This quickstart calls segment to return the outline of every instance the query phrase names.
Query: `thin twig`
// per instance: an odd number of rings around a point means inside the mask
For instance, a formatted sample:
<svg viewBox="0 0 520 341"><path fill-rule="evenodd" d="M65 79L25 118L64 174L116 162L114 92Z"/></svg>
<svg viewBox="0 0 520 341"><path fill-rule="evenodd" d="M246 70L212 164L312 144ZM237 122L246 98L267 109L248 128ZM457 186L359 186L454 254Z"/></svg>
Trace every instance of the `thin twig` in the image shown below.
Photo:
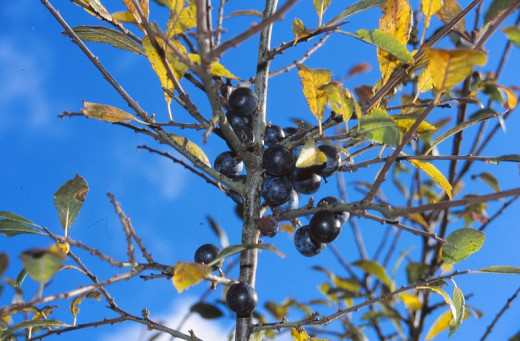
<svg viewBox="0 0 520 341"><path fill-rule="evenodd" d="M502 316L510 307L511 304L513 300L517 298L520 293L520 286L511 297L507 300L505 304L495 317L491 323L486 329L485 333L480 340L480 341L484 341L491 332L493 328L498 321Z"/></svg>

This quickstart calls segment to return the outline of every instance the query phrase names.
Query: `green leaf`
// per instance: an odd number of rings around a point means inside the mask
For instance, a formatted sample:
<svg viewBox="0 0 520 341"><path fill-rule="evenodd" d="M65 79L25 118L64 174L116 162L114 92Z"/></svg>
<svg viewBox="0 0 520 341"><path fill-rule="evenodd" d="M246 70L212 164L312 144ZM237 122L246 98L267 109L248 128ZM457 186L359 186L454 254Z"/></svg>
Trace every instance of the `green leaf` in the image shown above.
<svg viewBox="0 0 520 341"><path fill-rule="evenodd" d="M26 320L11 327L0 334L0 339L4 340L4 337L7 341L7 337L18 331L31 328L51 328L68 327L69 325L57 320Z"/></svg>
<svg viewBox="0 0 520 341"><path fill-rule="evenodd" d="M237 10L226 17L226 19L229 18L237 16L252 16L259 17L261 18L263 16L261 12L256 10Z"/></svg>
<svg viewBox="0 0 520 341"><path fill-rule="evenodd" d="M236 245L229 246L220 251L216 258L210 263L206 265L210 267L220 262L220 260L245 250L254 249L262 249L272 251L282 258L286 256L279 251L276 247L270 244L238 244Z"/></svg>
<svg viewBox="0 0 520 341"><path fill-rule="evenodd" d="M505 33L507 37L515 46L520 47L520 28L515 26L509 26L502 29L503 30L501 31Z"/></svg>
<svg viewBox="0 0 520 341"><path fill-rule="evenodd" d="M54 202L58 211L60 222L66 232L73 223L82 207L89 189L86 180L77 173L76 176L62 185L54 195Z"/></svg>
<svg viewBox="0 0 520 341"><path fill-rule="evenodd" d="M520 162L520 154L506 154L508 155L504 155L494 158L491 160L489 161L493 162L497 163L497 164L502 161L511 162Z"/></svg>
<svg viewBox="0 0 520 341"><path fill-rule="evenodd" d="M436 146L443 141L461 131L475 124L488 119L496 117L504 113L498 113L493 111L493 112L488 114L482 115L477 115L474 119L467 121L462 122L462 123L456 126L451 128L447 131L435 139L432 143L429 148L423 155L428 155L433 149Z"/></svg>
<svg viewBox="0 0 520 341"><path fill-rule="evenodd" d="M360 125L360 136L356 139L367 139L375 142L394 146L400 144L401 137L399 128L393 119L389 116L385 110L381 109L374 109L371 113L364 117Z"/></svg>
<svg viewBox="0 0 520 341"><path fill-rule="evenodd" d="M10 212L4 211L0 211L0 218L3 218L32 225L35 225L32 221L19 215Z"/></svg>
<svg viewBox="0 0 520 341"><path fill-rule="evenodd" d="M220 239L220 243L223 248L229 246L229 241L227 235L225 231L212 217L208 215L206 218L210 224L211 228L219 238Z"/></svg>
<svg viewBox="0 0 520 341"><path fill-rule="evenodd" d="M481 248L485 239L485 235L483 232L470 228L462 228L451 233L446 239L446 240L450 245L443 246L442 251L442 260L447 264L454 264L462 261Z"/></svg>
<svg viewBox="0 0 520 341"><path fill-rule="evenodd" d="M129 51L138 54L144 54L144 49L135 42L122 33L118 31L106 27L100 26L76 26L71 29L77 34L80 39L92 42L100 42L110 44L115 47Z"/></svg>
<svg viewBox="0 0 520 341"><path fill-rule="evenodd" d="M512 274L520 274L520 267L514 266L492 266L488 267L485 267L480 269L479 271L484 272L491 273Z"/></svg>
<svg viewBox="0 0 520 341"><path fill-rule="evenodd" d="M351 16L371 8L378 6L383 6L386 2L386 0L362 0L347 7L337 16L326 24L326 26L331 26L336 24L342 21Z"/></svg>
<svg viewBox="0 0 520 341"><path fill-rule="evenodd" d="M0 277L1 277L7 268L9 263L9 258L7 254L8 253L0 253Z"/></svg>
<svg viewBox="0 0 520 341"><path fill-rule="evenodd" d="M96 299L94 300L100 301L101 297L101 293L98 291L89 291L91 292L87 292L75 297L71 302L69 306L69 309L73 315L74 319L74 325L75 325L77 315L80 311L80 307L79 306L84 299L87 298Z"/></svg>
<svg viewBox="0 0 520 341"><path fill-rule="evenodd" d="M500 192L500 186L498 182L498 181L494 175L488 172L484 172L477 175L472 176L472 178L479 178L485 182L488 185L496 192Z"/></svg>
<svg viewBox="0 0 520 341"><path fill-rule="evenodd" d="M47 235L41 231L17 221L8 219L0 220L0 232L7 237L11 237L20 234L32 234Z"/></svg>
<svg viewBox="0 0 520 341"><path fill-rule="evenodd" d="M17 276L17 277L13 285L14 288L20 288L28 274L27 270L24 268L22 268L22 269Z"/></svg>
<svg viewBox="0 0 520 341"><path fill-rule="evenodd" d="M372 275L378 279L386 285L392 291L394 287L394 283L387 274L383 266L378 263L374 261L368 260L360 260L351 264L363 270L367 273Z"/></svg>
<svg viewBox="0 0 520 341"><path fill-rule="evenodd" d="M321 26L322 19L323 15L330 4L332 0L313 0L313 2L314 6L319 18L319 25L317 26Z"/></svg>
<svg viewBox="0 0 520 341"><path fill-rule="evenodd" d="M455 312L452 311L453 318L450 322L450 328L449 326L450 331L448 336L451 336L455 332L456 332L462 323L464 319L465 315L465 301L464 296L462 292L459 288L455 288L453 294L453 303L455 308Z"/></svg>
<svg viewBox="0 0 520 341"><path fill-rule="evenodd" d="M493 1L488 8L484 15L484 22L485 24L499 16L501 13L503 11L508 7L513 4L516 0L493 0Z"/></svg>
<svg viewBox="0 0 520 341"><path fill-rule="evenodd" d="M31 249L23 252L20 256L25 269L32 278L39 283L46 283L59 270L62 265L63 261L66 257L66 255L54 250L52 249Z"/></svg>
<svg viewBox="0 0 520 341"><path fill-rule="evenodd" d="M202 302L197 302L199 303L196 303L190 307L190 312L194 312L199 314L202 317L206 319L214 319L223 316L222 312L219 308L214 305Z"/></svg>
<svg viewBox="0 0 520 341"><path fill-rule="evenodd" d="M407 278L409 284L413 284L419 282L420 279L426 274L429 267L428 265L423 263L417 262L411 262L406 266L406 270Z"/></svg>
<svg viewBox="0 0 520 341"><path fill-rule="evenodd" d="M377 29L371 30L361 29L354 34L347 32L342 31L340 32L361 40L367 43L375 46L387 52L396 57L402 61L408 64L413 64L413 57L407 49L405 45L391 35Z"/></svg>

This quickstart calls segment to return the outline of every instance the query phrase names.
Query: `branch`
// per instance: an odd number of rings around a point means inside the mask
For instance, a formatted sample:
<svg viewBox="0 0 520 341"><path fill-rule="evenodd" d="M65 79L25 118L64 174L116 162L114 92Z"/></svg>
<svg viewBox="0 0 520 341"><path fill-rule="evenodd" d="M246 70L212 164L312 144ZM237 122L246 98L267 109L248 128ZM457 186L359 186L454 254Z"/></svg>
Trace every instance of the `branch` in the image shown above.
<svg viewBox="0 0 520 341"><path fill-rule="evenodd" d="M480 340L480 341L484 341L491 332L493 328L498 321L507 309L509 309L511 304L513 300L517 298L520 293L520 286L515 292L507 301L500 311L499 312L495 317L491 323L486 329L485 333Z"/></svg>
<svg viewBox="0 0 520 341"><path fill-rule="evenodd" d="M269 26L276 21L282 18L285 14L298 0L288 0L280 9L269 16L264 18L260 23L251 25L249 29L238 35L224 42L218 47L212 51L208 56L208 61L214 61L220 58L223 53L228 50L236 46L250 37L261 31L265 28Z"/></svg>

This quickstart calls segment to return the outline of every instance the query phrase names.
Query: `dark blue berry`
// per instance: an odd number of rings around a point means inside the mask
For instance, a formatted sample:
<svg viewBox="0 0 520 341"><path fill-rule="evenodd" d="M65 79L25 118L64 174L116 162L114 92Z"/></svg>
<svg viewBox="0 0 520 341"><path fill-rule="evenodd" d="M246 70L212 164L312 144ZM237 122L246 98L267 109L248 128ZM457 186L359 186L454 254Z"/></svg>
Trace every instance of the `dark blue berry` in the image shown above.
<svg viewBox="0 0 520 341"><path fill-rule="evenodd" d="M328 205L338 205L346 203L341 199L333 196L327 196L319 201L317 205L317 206ZM345 211L341 212L335 212L337 216L340 221L341 225L343 225L348 221L350 214L349 212Z"/></svg>
<svg viewBox="0 0 520 341"><path fill-rule="evenodd" d="M266 149L263 154L262 165L266 172L271 175L278 176L286 175L293 169L294 165L294 160L291 151L282 145L276 144Z"/></svg>
<svg viewBox="0 0 520 341"><path fill-rule="evenodd" d="M341 225L340 221L335 213L328 211L324 210L318 212L312 217L309 225L310 227L310 234L313 240L317 242L324 243L329 243L336 239L340 233L341 229Z"/></svg>
<svg viewBox="0 0 520 341"><path fill-rule="evenodd" d="M285 136L284 132L283 131L280 127L275 125L271 125L271 126L266 127L265 131L264 140L264 144L269 147L274 145L280 142Z"/></svg>
<svg viewBox="0 0 520 341"><path fill-rule="evenodd" d="M254 91L248 88L243 87L239 87L234 90L231 94L228 100L228 107L235 115L240 116L251 116L255 111L258 105L258 99Z"/></svg>
<svg viewBox="0 0 520 341"><path fill-rule="evenodd" d="M212 262L216 257L220 251L219 247L213 244L204 244L197 249L195 253L194 258L195 262L201 264L208 264ZM221 267L223 263L223 259L211 267L214 271Z"/></svg>
<svg viewBox="0 0 520 341"><path fill-rule="evenodd" d="M297 168L295 167L291 173L291 179L293 187L298 193L305 194L312 194L318 191L321 185L322 177L311 170L313 169L307 168Z"/></svg>
<svg viewBox="0 0 520 341"><path fill-rule="evenodd" d="M287 212L298 208L299 203L299 199L298 194L294 189L292 189L290 197L287 202L279 206L278 207L278 211L281 213Z"/></svg>
<svg viewBox="0 0 520 341"><path fill-rule="evenodd" d="M333 146L329 145L322 145L318 147L326 156L327 160L325 166L321 171L321 176L326 178L336 173L340 166L341 159L341 155L338 149Z"/></svg>
<svg viewBox="0 0 520 341"><path fill-rule="evenodd" d="M261 187L261 194L265 201L269 206L279 206L288 201L291 195L292 187L291 181L287 177L283 177L267 176L264 180Z"/></svg>
<svg viewBox="0 0 520 341"><path fill-rule="evenodd" d="M226 151L218 155L214 162L214 168L219 172L223 174L228 177L231 177L239 175L243 168L243 163L241 160L237 160L234 153L230 151Z"/></svg>
<svg viewBox="0 0 520 341"><path fill-rule="evenodd" d="M238 317L247 317L251 315L255 308L258 302L257 294L253 287L246 283L240 282L235 284L231 285L226 295L226 302L228 306L232 311L236 313Z"/></svg>
<svg viewBox="0 0 520 341"><path fill-rule="evenodd" d="M313 241L310 235L310 226L303 226L296 231L294 235L294 241L297 251L303 255L307 257L315 256L324 250L325 244Z"/></svg>

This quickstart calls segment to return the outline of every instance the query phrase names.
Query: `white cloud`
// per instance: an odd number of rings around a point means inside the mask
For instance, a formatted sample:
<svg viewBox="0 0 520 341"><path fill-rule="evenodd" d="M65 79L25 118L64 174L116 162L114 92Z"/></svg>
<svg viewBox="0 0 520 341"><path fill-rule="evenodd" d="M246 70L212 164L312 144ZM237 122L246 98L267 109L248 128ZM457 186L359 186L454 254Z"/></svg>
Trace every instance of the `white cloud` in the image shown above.
<svg viewBox="0 0 520 341"><path fill-rule="evenodd" d="M196 336L204 340L227 340L228 335L231 330L231 326L226 327L222 325L216 320L209 320L201 318L198 314L192 314L188 320L184 324L180 331L187 334L189 330L193 330ZM155 334L155 331L147 331L147 327L139 324L127 324L113 333L106 335L101 339L104 341L133 341L144 340ZM191 305L197 301L193 298L184 298L182 301L175 304L166 313L161 316L150 316L150 319L164 321L163 324L175 330L185 316ZM169 335L165 334L155 340L159 341L168 341L172 339Z"/></svg>
<svg viewBox="0 0 520 341"><path fill-rule="evenodd" d="M50 105L46 97L45 88L45 82L47 71L45 67L45 59L46 52L38 48L34 47L30 53L22 50L10 39L0 39L0 90L0 114L4 127L15 124L37 128L48 125L51 119L55 117L51 115Z"/></svg>

